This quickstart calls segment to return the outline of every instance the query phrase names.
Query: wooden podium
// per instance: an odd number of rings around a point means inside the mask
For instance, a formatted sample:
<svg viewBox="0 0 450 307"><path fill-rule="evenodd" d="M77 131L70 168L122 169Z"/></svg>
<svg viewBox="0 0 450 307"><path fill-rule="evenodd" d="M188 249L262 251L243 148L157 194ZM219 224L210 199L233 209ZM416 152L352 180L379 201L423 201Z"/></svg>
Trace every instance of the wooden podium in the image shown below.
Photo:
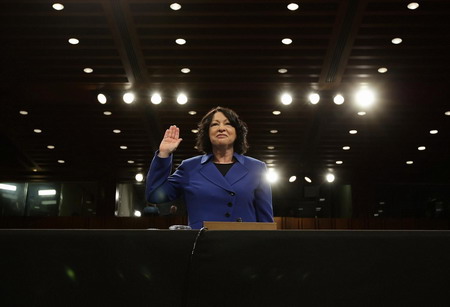
<svg viewBox="0 0 450 307"><path fill-rule="evenodd" d="M276 230L277 226L276 222L271 223L255 222L221 222L205 221L203 223L205 228L209 230Z"/></svg>

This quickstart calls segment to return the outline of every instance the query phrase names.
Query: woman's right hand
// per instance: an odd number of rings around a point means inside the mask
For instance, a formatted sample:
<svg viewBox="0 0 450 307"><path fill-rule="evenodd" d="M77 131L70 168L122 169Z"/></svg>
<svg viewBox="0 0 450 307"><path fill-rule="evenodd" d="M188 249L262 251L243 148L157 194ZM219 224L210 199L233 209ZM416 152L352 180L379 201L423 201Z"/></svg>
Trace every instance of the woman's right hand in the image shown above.
<svg viewBox="0 0 450 307"><path fill-rule="evenodd" d="M159 149L159 153L158 156L162 158L166 158L170 156L171 153L175 151L182 140L183 139L179 137L179 128L174 125L172 125L166 131L162 141L161 141Z"/></svg>

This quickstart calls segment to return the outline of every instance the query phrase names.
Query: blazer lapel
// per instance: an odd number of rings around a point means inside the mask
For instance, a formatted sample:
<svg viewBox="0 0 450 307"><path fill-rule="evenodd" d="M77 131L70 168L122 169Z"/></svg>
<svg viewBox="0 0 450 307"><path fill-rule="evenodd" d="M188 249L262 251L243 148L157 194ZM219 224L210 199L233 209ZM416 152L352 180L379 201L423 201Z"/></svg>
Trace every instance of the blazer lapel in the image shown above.
<svg viewBox="0 0 450 307"><path fill-rule="evenodd" d="M228 191L230 191L234 192L234 190L231 186L230 184L220 172L214 164L209 161L208 162L204 162L203 166L200 169L200 173L208 180L214 184ZM232 170L235 166L235 164L232 168Z"/></svg>
<svg viewBox="0 0 450 307"><path fill-rule="evenodd" d="M225 178L231 186L232 185L238 181L245 176L246 176L249 171L242 163L238 160L231 168L228 172L225 177Z"/></svg>

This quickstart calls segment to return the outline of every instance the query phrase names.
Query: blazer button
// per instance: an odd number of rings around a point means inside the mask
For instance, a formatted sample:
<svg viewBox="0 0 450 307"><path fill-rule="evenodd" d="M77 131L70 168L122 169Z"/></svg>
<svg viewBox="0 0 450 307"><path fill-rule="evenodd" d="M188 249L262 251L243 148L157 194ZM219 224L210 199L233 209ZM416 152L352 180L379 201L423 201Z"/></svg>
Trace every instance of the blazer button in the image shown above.
<svg viewBox="0 0 450 307"><path fill-rule="evenodd" d="M232 203L230 201L227 205L228 207L232 207Z"/></svg>
<svg viewBox="0 0 450 307"><path fill-rule="evenodd" d="M227 212L225 215L225 217L230 217L231 215L231 214Z"/></svg>
<svg viewBox="0 0 450 307"><path fill-rule="evenodd" d="M228 193L232 196L235 196L235 193L233 192Z"/></svg>

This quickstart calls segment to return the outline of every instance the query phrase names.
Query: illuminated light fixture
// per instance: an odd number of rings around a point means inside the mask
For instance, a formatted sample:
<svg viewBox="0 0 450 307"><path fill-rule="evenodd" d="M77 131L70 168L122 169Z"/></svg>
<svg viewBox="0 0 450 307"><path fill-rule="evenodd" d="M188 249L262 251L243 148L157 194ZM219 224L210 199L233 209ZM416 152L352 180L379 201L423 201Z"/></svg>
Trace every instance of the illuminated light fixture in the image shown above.
<svg viewBox="0 0 450 307"><path fill-rule="evenodd" d="M61 160L61 159L56 161L60 164L64 164L65 162L65 160Z"/></svg>
<svg viewBox="0 0 450 307"><path fill-rule="evenodd" d="M385 73L389 70L385 67L380 67L378 70L379 73Z"/></svg>
<svg viewBox="0 0 450 307"><path fill-rule="evenodd" d="M446 111L444 114L447 116L450 116L450 111Z"/></svg>
<svg viewBox="0 0 450 307"><path fill-rule="evenodd" d="M412 165L414 162L411 160L407 161L406 162L407 165Z"/></svg>
<svg viewBox="0 0 450 307"><path fill-rule="evenodd" d="M182 45L186 44L186 40L181 38L179 38L175 40L176 44L181 45Z"/></svg>
<svg viewBox="0 0 450 307"><path fill-rule="evenodd" d="M24 110L22 110L18 112L22 115L28 115L28 112Z"/></svg>
<svg viewBox="0 0 450 307"><path fill-rule="evenodd" d="M393 38L391 42L396 45L400 44L401 42L402 44L402 39L400 38Z"/></svg>
<svg viewBox="0 0 450 307"><path fill-rule="evenodd" d="M185 74L190 73L191 70L188 68L183 68L182 67L181 72Z"/></svg>
<svg viewBox="0 0 450 307"><path fill-rule="evenodd" d="M272 112L272 114L277 116L281 114L281 111L275 110Z"/></svg>
<svg viewBox="0 0 450 307"><path fill-rule="evenodd" d="M359 111L357 114L360 116L362 116L366 115L366 112L364 111Z"/></svg>
<svg viewBox="0 0 450 307"><path fill-rule="evenodd" d="M273 183L277 182L279 178L279 176L277 172L272 168L269 168L266 174L266 178L268 182Z"/></svg>
<svg viewBox="0 0 450 307"><path fill-rule="evenodd" d="M128 146L122 145L121 144L120 149L125 150L129 147L126 147Z"/></svg>
<svg viewBox="0 0 450 307"><path fill-rule="evenodd" d="M47 145L47 148L53 150L51 149L55 149L55 146L53 145Z"/></svg>
<svg viewBox="0 0 450 307"><path fill-rule="evenodd" d="M51 196L56 195L56 190L54 189L50 189L46 190L38 190L38 195L41 196Z"/></svg>
<svg viewBox="0 0 450 307"><path fill-rule="evenodd" d="M155 93L151 96L151 100L152 104L155 104L156 105L161 103L162 102L162 98L159 93Z"/></svg>
<svg viewBox="0 0 450 307"><path fill-rule="evenodd" d="M333 174L329 173L326 175L326 181L330 183L334 182L335 178L335 176Z"/></svg>
<svg viewBox="0 0 450 307"><path fill-rule="evenodd" d="M198 112L191 110L193 111L189 111L188 114L193 116L194 115L198 114L196 113Z"/></svg>
<svg viewBox="0 0 450 307"><path fill-rule="evenodd" d="M191 132L195 134L199 132L199 130L197 129L192 129Z"/></svg>
<svg viewBox="0 0 450 307"><path fill-rule="evenodd" d="M39 171L35 168L31 171L35 172Z"/></svg>
<svg viewBox="0 0 450 307"><path fill-rule="evenodd" d="M170 6L171 9L175 11L179 10L181 9L181 5L177 3L172 3Z"/></svg>
<svg viewBox="0 0 450 307"><path fill-rule="evenodd" d="M135 175L135 180L139 182L142 182L144 178L143 174L141 173L139 173Z"/></svg>
<svg viewBox="0 0 450 307"><path fill-rule="evenodd" d="M351 134L356 134L359 132L357 130L353 129L348 132Z"/></svg>
<svg viewBox="0 0 450 307"><path fill-rule="evenodd" d="M75 38L70 38L68 41L70 44L75 45L79 44L79 40Z"/></svg>
<svg viewBox="0 0 450 307"><path fill-rule="evenodd" d="M134 216L137 217L141 217L141 212L139 210L135 210L134 212Z"/></svg>
<svg viewBox="0 0 450 307"><path fill-rule="evenodd" d="M374 93L370 90L366 88L362 88L357 92L355 96L356 102L360 107L364 107L363 108L372 106L375 100L375 98Z"/></svg>
<svg viewBox="0 0 450 307"><path fill-rule="evenodd" d="M310 103L315 105L316 104L320 101L320 95L316 93L313 93L309 95L308 98L310 102Z"/></svg>
<svg viewBox="0 0 450 307"><path fill-rule="evenodd" d="M437 134L438 132L438 130L430 130L430 132L428 133L433 134Z"/></svg>
<svg viewBox="0 0 450 307"><path fill-rule="evenodd" d="M17 187L13 185L5 184L0 184L0 189L3 190L12 191L16 191L17 189Z"/></svg>
<svg viewBox="0 0 450 307"><path fill-rule="evenodd" d="M112 114L112 112L108 111L104 111L103 114L107 116L113 115Z"/></svg>
<svg viewBox="0 0 450 307"><path fill-rule="evenodd" d="M292 99L293 100L291 95L286 93L281 96L281 100L282 104L286 105L290 105L292 103Z"/></svg>
<svg viewBox="0 0 450 307"><path fill-rule="evenodd" d="M117 129L115 129L114 128L113 133L117 134L121 133L121 130Z"/></svg>
<svg viewBox="0 0 450 307"><path fill-rule="evenodd" d="M337 94L334 98L333 100L336 105L341 105L343 104L345 100L344 98L341 94Z"/></svg>
<svg viewBox="0 0 450 307"><path fill-rule="evenodd" d="M294 11L298 9L299 7L299 5L295 3L291 3L289 4L288 4L287 8L292 11Z"/></svg>
<svg viewBox="0 0 450 307"><path fill-rule="evenodd" d="M278 130L272 129L274 130L270 130L270 133L274 134L278 133Z"/></svg>
<svg viewBox="0 0 450 307"><path fill-rule="evenodd" d="M284 38L283 40L282 38L282 43L285 45L289 45L293 42L292 39L288 38Z"/></svg>
<svg viewBox="0 0 450 307"><path fill-rule="evenodd" d="M127 163L132 164L136 163L132 160L128 160Z"/></svg>
<svg viewBox="0 0 450 307"><path fill-rule="evenodd" d="M181 95L180 93L177 97L177 103L181 105L183 105L187 103L188 101L188 99L186 95L181 93Z"/></svg>
<svg viewBox="0 0 450 307"><path fill-rule="evenodd" d="M275 148L274 146L267 146L267 149L272 150L276 149Z"/></svg>
<svg viewBox="0 0 450 307"><path fill-rule="evenodd" d="M87 67L83 69L84 72L88 74L89 74L93 72L93 70L94 69Z"/></svg>
<svg viewBox="0 0 450 307"><path fill-rule="evenodd" d="M36 133L42 133L42 130L40 129L34 129L33 131Z"/></svg>
<svg viewBox="0 0 450 307"><path fill-rule="evenodd" d="M419 146L418 149L419 151L423 151L427 148L424 146Z"/></svg>
<svg viewBox="0 0 450 307"><path fill-rule="evenodd" d="M291 183L296 181L297 177L296 176L292 176L289 178L289 182L291 182Z"/></svg>
<svg viewBox="0 0 450 307"><path fill-rule="evenodd" d="M59 11L63 10L64 9L64 5L63 5L59 3L54 3L52 6L53 9Z"/></svg>
<svg viewBox="0 0 450 307"><path fill-rule="evenodd" d="M408 9L413 10L417 9L419 6L420 5L416 2L412 2L408 4L407 7Z"/></svg>
<svg viewBox="0 0 450 307"><path fill-rule="evenodd" d="M343 164L343 161L339 160L335 162L335 163L339 165Z"/></svg>
<svg viewBox="0 0 450 307"><path fill-rule="evenodd" d="M269 164L275 163L274 162L274 160L266 160L266 163Z"/></svg>
<svg viewBox="0 0 450 307"><path fill-rule="evenodd" d="M128 92L123 95L123 101L128 104L129 104L133 103L135 99L135 95L132 93Z"/></svg>
<svg viewBox="0 0 450 307"><path fill-rule="evenodd" d="M281 68L279 70L278 68L278 73L283 74L287 73L289 71L287 69Z"/></svg>
<svg viewBox="0 0 450 307"><path fill-rule="evenodd" d="M345 150L350 150L350 146L343 146L342 149Z"/></svg>
<svg viewBox="0 0 450 307"><path fill-rule="evenodd" d="M105 104L107 103L107 99L106 95L102 94L104 93L100 93L97 95L97 99L100 104Z"/></svg>
<svg viewBox="0 0 450 307"><path fill-rule="evenodd" d="M312 181L309 177L305 176L304 179L306 182L311 183L312 183Z"/></svg>

